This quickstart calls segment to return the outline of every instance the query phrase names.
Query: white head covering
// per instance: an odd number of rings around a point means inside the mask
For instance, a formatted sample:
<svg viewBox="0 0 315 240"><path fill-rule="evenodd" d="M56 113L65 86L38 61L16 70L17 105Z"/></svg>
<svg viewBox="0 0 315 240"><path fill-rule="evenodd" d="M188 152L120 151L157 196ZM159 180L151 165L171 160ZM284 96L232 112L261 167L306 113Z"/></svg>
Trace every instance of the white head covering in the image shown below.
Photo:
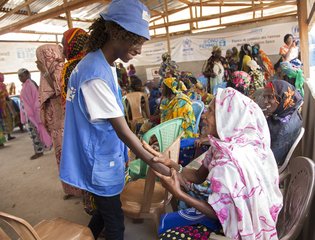
<svg viewBox="0 0 315 240"><path fill-rule="evenodd" d="M224 232L226 236L235 239L277 239L276 222L279 213L282 207L282 196L278 186L279 178L276 161L270 148L270 137L267 122L259 106L246 96L231 88L219 89L215 99L215 114L218 135L219 139L209 135L211 146L203 163L209 170L209 177L213 193L209 195L208 201L215 211L223 227Z"/></svg>

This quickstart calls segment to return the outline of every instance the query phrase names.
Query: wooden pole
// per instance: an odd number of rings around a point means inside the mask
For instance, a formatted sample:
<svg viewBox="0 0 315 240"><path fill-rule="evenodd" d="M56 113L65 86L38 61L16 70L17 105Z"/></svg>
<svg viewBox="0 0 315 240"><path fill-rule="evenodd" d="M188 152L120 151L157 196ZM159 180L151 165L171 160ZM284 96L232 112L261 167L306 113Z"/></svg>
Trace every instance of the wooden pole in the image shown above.
<svg viewBox="0 0 315 240"><path fill-rule="evenodd" d="M303 68L304 76L307 78L311 77L310 76L309 48L308 34L308 30L307 17L308 19L307 12L307 2L304 0L299 0L297 1L298 5L298 16L299 30L300 42L301 60L303 63Z"/></svg>
<svg viewBox="0 0 315 240"><path fill-rule="evenodd" d="M164 8L166 16L164 19L166 31L167 41L167 46L168 52L171 56L170 38L169 29L168 23L169 25L168 10L167 0L164 0ZM165 20L166 18L166 22Z"/></svg>
<svg viewBox="0 0 315 240"><path fill-rule="evenodd" d="M71 12L68 10L65 11L67 20L68 28L70 28L68 29L73 28L73 24L71 16ZM64 4L67 4L68 0L64 0Z"/></svg>
<svg viewBox="0 0 315 240"><path fill-rule="evenodd" d="M191 33L194 28L194 22L191 22L189 23L190 27L190 31ZM189 7L190 13L190 18L193 19L193 16L192 7Z"/></svg>

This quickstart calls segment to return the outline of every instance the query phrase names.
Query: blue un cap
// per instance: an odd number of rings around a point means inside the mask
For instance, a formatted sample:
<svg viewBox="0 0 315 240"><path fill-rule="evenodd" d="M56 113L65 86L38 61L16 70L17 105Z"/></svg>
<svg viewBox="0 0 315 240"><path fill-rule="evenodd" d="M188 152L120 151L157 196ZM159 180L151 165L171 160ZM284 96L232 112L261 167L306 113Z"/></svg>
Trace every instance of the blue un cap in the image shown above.
<svg viewBox="0 0 315 240"><path fill-rule="evenodd" d="M148 8L142 3L138 0L113 0L110 4L108 8L107 12L100 13L100 15L103 19L108 21L112 21L116 23L126 30L133 33L143 37L149 40L150 39L149 28L150 14Z"/></svg>

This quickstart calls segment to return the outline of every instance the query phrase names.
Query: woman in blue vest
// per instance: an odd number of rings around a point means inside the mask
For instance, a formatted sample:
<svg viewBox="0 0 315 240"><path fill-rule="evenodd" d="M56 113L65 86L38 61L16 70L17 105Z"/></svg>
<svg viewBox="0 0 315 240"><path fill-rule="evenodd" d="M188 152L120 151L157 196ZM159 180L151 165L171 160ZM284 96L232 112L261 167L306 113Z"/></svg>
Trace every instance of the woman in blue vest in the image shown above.
<svg viewBox="0 0 315 240"><path fill-rule="evenodd" d="M124 186L124 180L125 164L127 160L127 146L139 157L145 161L154 169L165 174L170 174L169 169L160 164L153 163L153 155L145 150L137 137L131 132L124 118L120 89L118 83L116 70L114 62L119 58L126 63L141 52L142 45L145 41L150 39L149 32L149 10L138 0L113 0L109 6L107 12L101 13L98 19L90 26L90 36L87 46L87 54L74 69L69 80L66 103L65 126L62 156L60 168L60 176L63 181L71 185L87 191L93 194L97 210L90 221L89 226L96 240L101 231L105 227L105 239L110 240L116 240L123 239L124 233L124 216L121 208L120 195Z"/></svg>

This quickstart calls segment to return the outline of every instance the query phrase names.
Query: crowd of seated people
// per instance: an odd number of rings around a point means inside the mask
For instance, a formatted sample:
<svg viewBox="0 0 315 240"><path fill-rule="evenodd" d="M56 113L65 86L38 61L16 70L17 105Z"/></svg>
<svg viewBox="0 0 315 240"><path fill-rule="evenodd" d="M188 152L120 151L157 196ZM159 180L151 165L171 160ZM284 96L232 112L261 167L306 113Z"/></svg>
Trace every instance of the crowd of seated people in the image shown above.
<svg viewBox="0 0 315 240"><path fill-rule="evenodd" d="M174 169L172 177L167 177L157 173L166 187L180 200L178 205L182 212L169 220L173 224L167 225L167 218L163 218L164 223L171 229L162 229L160 239L196 239L209 236L209 232L218 230L215 223L199 220L201 224L191 223L177 219L179 215L197 213L190 208L196 209L203 214L203 219L217 219L223 229L224 234L232 238L239 239L244 234L254 234L266 225L270 227L268 234L274 235L276 231L275 226L278 214L282 206L282 197L276 184L270 184L270 179L278 179L278 165L280 167L303 126L300 111L303 101L303 72L296 62L285 55L281 55L278 63L273 66L267 55L258 44L252 45L246 44L242 46L239 55L236 47L227 51L226 59L222 58L220 48L215 47L205 69L204 74L208 79L208 84L204 85L195 78L187 78L187 71L179 72L179 67L167 54L163 56L161 83L162 89L160 107L155 111L160 117L160 121L165 120L165 112L169 116L167 120L178 117L183 117L191 123L195 122L186 114L179 114L182 106L189 107L191 101L203 101L209 107L203 116L203 120L200 124L202 130L195 134L189 134L185 133L186 137L193 138L195 143L195 150L203 147L203 151L195 151L195 158L203 152L208 151L199 170L184 169L180 174L176 173L182 168L172 162L165 160L164 164ZM247 186L247 182L254 190L255 184L249 175L249 171L264 181L259 188L272 187L265 200L257 200L261 197L253 193L251 201L225 201L227 196L234 196L235 190L228 179L234 178L240 174L240 182ZM267 177L260 169L256 169L263 159L267 159L268 163L266 167L271 175ZM182 102L178 108L174 104L168 108L169 101L178 97ZM255 128L251 133L244 130L247 126L255 125L260 127ZM262 204L259 211L255 212L251 205L258 206ZM255 139L254 135L262 136L260 144ZM262 223L258 215L264 215L266 222ZM251 150L256 152L255 158L250 157ZM290 50L290 43L285 36L285 42ZM265 153L259 153L257 158L257 151L265 151ZM247 102L246 107L239 102ZM214 130L209 135L209 128ZM247 223L245 221L254 221L255 223ZM240 152L243 156L235 156ZM224 174L230 171L236 171L228 174ZM183 182L190 184L184 186ZM234 117L228 118L229 114Z"/></svg>
<svg viewBox="0 0 315 240"><path fill-rule="evenodd" d="M237 240L246 235L256 235L268 225L268 230L262 233L266 239L276 234L276 220L282 205L282 198L278 185L278 173L277 166L281 166L285 158L302 127L300 111L303 101L303 73L301 69L302 64L297 58L297 46L291 34L284 38L285 45L280 48L280 60L273 66L267 55L258 44L244 44L240 48L234 47L227 50L224 58L220 47L214 46L200 78L195 76L187 69L180 69L169 53L163 54L159 72L160 77L148 82L138 76L135 66L131 64L126 68L119 62L112 70L117 72L117 79L123 97L132 92L141 92L147 94L148 101L141 100L141 108L144 113L148 103L149 114L143 117L147 119L135 128L140 139L150 128L166 121L177 118L183 118L182 128L184 132L182 144L188 139L191 144L181 149L179 161L183 166L174 163L165 158L159 158L159 162L170 168L172 173L170 177L157 173L163 183L178 200L179 207L189 215L193 208L198 210L204 220L201 224L189 223L173 225L161 232L160 239L175 239L180 235L182 239L206 239L211 231L223 231L225 235ZM64 106L67 96L66 91L71 72L86 54L83 49L84 43L87 39L87 34L80 29L71 29L63 35L64 52L69 61L65 63L57 46L48 45L38 49L38 67L41 72L41 84L39 90L42 120L53 139L58 167L60 162L61 146L64 116ZM93 210L90 194L62 182L66 199L71 196L84 196L85 207L90 214ZM205 109L196 132L197 117L191 105L196 101L203 102ZM184 166L204 152L207 152L201 166L197 171ZM53 71L48 67L44 52L49 51L54 53L53 63L55 67ZM0 147L5 132L0 123ZM52 123L48 118L49 113L60 121ZM73 40L68 39L69 33L74 34ZM57 105L60 113L52 111ZM207 78L207 83L203 82L201 78ZM215 220L211 222L206 221L210 218ZM153 149L147 149L156 154ZM42 58L39 51L43 51ZM86 87L85 94L89 93ZM75 57L73 62L70 57ZM129 179L126 171L126 179Z"/></svg>

